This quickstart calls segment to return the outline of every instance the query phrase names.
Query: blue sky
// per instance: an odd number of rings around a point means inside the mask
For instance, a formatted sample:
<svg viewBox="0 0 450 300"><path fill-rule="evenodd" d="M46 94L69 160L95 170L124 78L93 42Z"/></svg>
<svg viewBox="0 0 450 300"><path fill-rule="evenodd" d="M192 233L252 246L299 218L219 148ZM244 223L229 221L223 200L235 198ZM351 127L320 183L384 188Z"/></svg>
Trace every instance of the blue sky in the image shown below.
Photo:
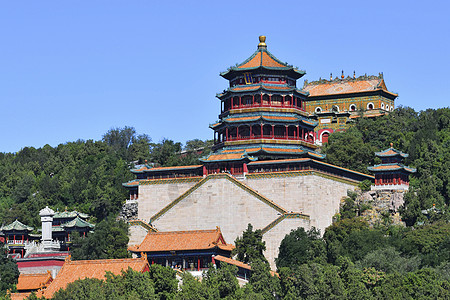
<svg viewBox="0 0 450 300"><path fill-rule="evenodd" d="M357 75L383 73L388 89L399 94L396 105L410 106L417 110L450 106L450 4L445 1L312 1L152 1L5 1L0 4L0 152L15 152L26 146L41 147L48 143L52 146L79 139L99 139L111 127L134 126L139 133L147 133L155 142L165 138L183 142L195 138L210 139L214 136L208 126L218 118L220 106L215 94L227 87L227 81L218 75L230 66L243 61L256 50L259 35L267 35L268 50L281 60L305 70L307 74L297 84L303 86L303 79L314 80L340 74L341 70L350 76L355 70Z"/></svg>

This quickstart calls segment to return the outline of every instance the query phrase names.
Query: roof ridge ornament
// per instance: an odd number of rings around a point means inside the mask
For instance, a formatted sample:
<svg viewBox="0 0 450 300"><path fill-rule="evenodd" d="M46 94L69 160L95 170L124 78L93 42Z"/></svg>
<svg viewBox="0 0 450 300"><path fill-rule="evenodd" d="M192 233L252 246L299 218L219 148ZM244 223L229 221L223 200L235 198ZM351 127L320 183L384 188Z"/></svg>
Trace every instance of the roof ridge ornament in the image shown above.
<svg viewBox="0 0 450 300"><path fill-rule="evenodd" d="M267 48L267 44L265 43L266 39L266 36L262 35L258 37L260 38L259 39L260 43L258 45L258 49L265 49Z"/></svg>

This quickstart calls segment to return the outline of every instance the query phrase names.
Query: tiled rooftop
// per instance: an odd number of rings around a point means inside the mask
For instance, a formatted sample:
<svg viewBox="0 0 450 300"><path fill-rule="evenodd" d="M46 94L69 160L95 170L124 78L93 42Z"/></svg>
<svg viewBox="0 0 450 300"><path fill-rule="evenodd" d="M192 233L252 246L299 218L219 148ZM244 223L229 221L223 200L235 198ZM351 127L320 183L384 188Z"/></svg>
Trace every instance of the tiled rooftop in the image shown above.
<svg viewBox="0 0 450 300"><path fill-rule="evenodd" d="M45 289L43 294L45 298L51 298L55 292L62 288L64 289L68 284L76 280L86 278L95 278L103 280L107 271L116 275L121 274L121 271L130 268L135 271L144 272L148 267L148 261L144 258L138 258L136 259L116 259L94 260L85 260L75 261L67 260L52 283Z"/></svg>
<svg viewBox="0 0 450 300"><path fill-rule="evenodd" d="M366 79L361 78L353 79L336 80L319 82L312 82L306 85L303 89L304 91L308 91L312 97L316 96L329 95L340 94L355 93L372 91L377 90L381 90L388 91L384 82L384 79L380 77L371 76Z"/></svg>
<svg viewBox="0 0 450 300"><path fill-rule="evenodd" d="M20 274L20 275L18 279L17 287L16 285L18 291L35 290L45 287L52 281L52 277L50 273L40 273L38 274Z"/></svg>
<svg viewBox="0 0 450 300"><path fill-rule="evenodd" d="M214 248L220 245L223 247L227 245L219 228L212 230L177 231L165 232L149 232L142 243L138 246L133 246L129 248L130 251L135 252L149 252L170 251L193 250L201 250ZM228 245L228 249L232 247Z"/></svg>

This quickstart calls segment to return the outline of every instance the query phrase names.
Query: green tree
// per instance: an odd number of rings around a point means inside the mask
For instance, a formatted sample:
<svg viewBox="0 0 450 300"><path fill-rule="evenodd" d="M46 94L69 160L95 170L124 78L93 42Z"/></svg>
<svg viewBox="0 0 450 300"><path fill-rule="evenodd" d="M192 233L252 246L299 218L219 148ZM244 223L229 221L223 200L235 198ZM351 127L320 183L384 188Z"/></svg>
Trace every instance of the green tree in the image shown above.
<svg viewBox="0 0 450 300"><path fill-rule="evenodd" d="M316 262L322 264L326 263L327 258L326 255L326 245L323 239L321 238L319 230L314 227L307 231L302 227L300 227L295 230L293 230L287 235L284 238L281 242L279 249L279 254L275 261L278 268L287 267L293 267L308 263Z"/></svg>
<svg viewBox="0 0 450 300"><path fill-rule="evenodd" d="M75 260L124 258L129 257L129 254L127 250L128 239L128 225L122 221L117 221L112 217L98 223L95 228L93 233L88 234L86 237L75 236L72 247L72 258Z"/></svg>
<svg viewBox="0 0 450 300"><path fill-rule="evenodd" d="M0 243L0 297L6 295L7 290L15 291L15 286L18 281L19 273L17 265L15 261L7 256L7 250L6 246L2 243Z"/></svg>
<svg viewBox="0 0 450 300"><path fill-rule="evenodd" d="M262 231L259 229L253 231L253 226L250 224L248 224L248 228L244 231L242 236L238 237L235 241L235 249L233 249L233 255L237 255L237 259L242 262L251 264L256 261L267 261L264 256L263 252L266 248L265 243L262 239Z"/></svg>

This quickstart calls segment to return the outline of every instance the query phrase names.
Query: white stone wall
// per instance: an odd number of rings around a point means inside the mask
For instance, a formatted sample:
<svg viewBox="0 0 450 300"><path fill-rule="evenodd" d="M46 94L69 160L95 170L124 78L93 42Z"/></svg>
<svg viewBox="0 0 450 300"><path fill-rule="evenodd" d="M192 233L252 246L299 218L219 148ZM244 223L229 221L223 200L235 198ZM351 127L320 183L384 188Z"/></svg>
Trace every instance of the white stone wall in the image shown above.
<svg viewBox="0 0 450 300"><path fill-rule="evenodd" d="M162 184L140 185L139 188L138 213L138 219L149 222L150 218L151 217L186 191L190 188L196 184L196 182L190 182L184 183L179 183Z"/></svg>
<svg viewBox="0 0 450 300"><path fill-rule="evenodd" d="M338 212L341 198L347 195L347 189L353 190L354 186L348 183L341 182L315 175L307 175L305 176L265 178L253 178L247 177L244 183L268 198L277 203L286 210L296 212L301 212L311 217L311 225L319 229L323 235L323 231L330 225L334 214Z"/></svg>
<svg viewBox="0 0 450 300"><path fill-rule="evenodd" d="M132 225L130 226L129 227L129 240L128 245L132 246L133 245L140 245L144 239L147 234L148 230L147 230L141 226L137 225Z"/></svg>
<svg viewBox="0 0 450 300"><path fill-rule="evenodd" d="M211 178L151 224L161 231L212 229L220 227L227 243L234 243L235 239L247 228L248 223L252 224L255 229L263 229L281 215L279 211L229 180L224 178ZM306 230L313 226L320 229L323 234L325 228L331 224L333 215L338 212L341 198L347 195L347 189L355 189L352 184L316 175L304 175L300 176L265 178L248 177L241 182L277 204L289 212L300 212L310 216L310 220L298 219L285 219L270 230L264 236L267 249L265 254L274 268L274 257L277 257L279 244L286 234L302 225ZM147 222L154 215L167 205L192 187L196 182L188 183L174 183L147 185L140 185L139 190L139 199L138 218ZM136 229L130 229L130 245L144 238L143 232Z"/></svg>
<svg viewBox="0 0 450 300"><path fill-rule="evenodd" d="M204 184L153 223L159 231L184 230L214 229L219 226L227 243L234 243L235 239L247 228L249 222L256 228L263 228L278 217L279 213L273 208L226 179L210 179Z"/></svg>

